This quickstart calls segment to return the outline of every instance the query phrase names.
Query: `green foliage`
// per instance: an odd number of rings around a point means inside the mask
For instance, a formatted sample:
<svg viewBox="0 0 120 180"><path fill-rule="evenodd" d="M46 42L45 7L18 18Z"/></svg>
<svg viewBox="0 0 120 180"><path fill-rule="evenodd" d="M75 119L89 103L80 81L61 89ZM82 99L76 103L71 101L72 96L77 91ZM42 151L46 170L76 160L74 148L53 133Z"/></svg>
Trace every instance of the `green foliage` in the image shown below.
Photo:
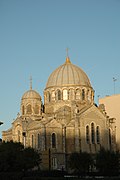
<svg viewBox="0 0 120 180"><path fill-rule="evenodd" d="M114 151L105 150L103 147L98 154L96 156L96 167L97 169L100 173L106 175L104 174L109 175L117 175L117 174L119 170L119 153L117 152L112 152Z"/></svg>
<svg viewBox="0 0 120 180"><path fill-rule="evenodd" d="M29 147L28 148L24 148L24 146L20 143L14 142L10 141L12 142L6 142L8 143L3 142L0 146L0 170L1 172L8 171L21 171L30 169L36 166L40 163L40 158L38 153L33 149Z"/></svg>
<svg viewBox="0 0 120 180"><path fill-rule="evenodd" d="M89 172L90 165L91 167L93 163L93 161L91 155L86 152L81 152L79 153L73 153L70 155L69 162L69 166L74 172L79 173L84 173Z"/></svg>
<svg viewBox="0 0 120 180"><path fill-rule="evenodd" d="M73 153L70 155L69 162L69 166L71 169L72 170L77 173L85 173L89 172L90 167L91 169L92 172L92 167L94 168L96 165L96 172L101 175L110 175L108 176L117 175L119 174L119 165L120 157L119 152L116 152L103 149L105 148L100 148L102 149L95 155L94 156L89 154L85 152L79 153Z"/></svg>
<svg viewBox="0 0 120 180"><path fill-rule="evenodd" d="M31 168L35 166L39 166L39 165L41 161L39 154L32 148L28 147L29 148L24 149L23 154L24 159L23 157L24 170L25 168L26 170Z"/></svg>

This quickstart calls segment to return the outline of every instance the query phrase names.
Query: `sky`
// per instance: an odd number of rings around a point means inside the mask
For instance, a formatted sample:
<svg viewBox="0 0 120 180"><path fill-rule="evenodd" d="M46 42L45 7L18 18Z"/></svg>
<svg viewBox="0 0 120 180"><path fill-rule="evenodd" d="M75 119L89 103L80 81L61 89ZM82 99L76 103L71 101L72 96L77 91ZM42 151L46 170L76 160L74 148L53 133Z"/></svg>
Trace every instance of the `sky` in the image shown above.
<svg viewBox="0 0 120 180"><path fill-rule="evenodd" d="M32 76L33 81L32 83L33 89L40 93L43 102L44 102L43 93L49 76L54 70L65 62L66 56L66 48L69 48L69 56L72 63L82 68L89 78L92 86L95 91L95 102L98 103L98 96L103 97L107 95L120 94L120 0L0 0L0 119L4 124L0 126L0 138L1 136L1 132L8 129L20 110L21 97L30 87L30 76ZM113 82L113 77L118 80L114 81Z"/></svg>

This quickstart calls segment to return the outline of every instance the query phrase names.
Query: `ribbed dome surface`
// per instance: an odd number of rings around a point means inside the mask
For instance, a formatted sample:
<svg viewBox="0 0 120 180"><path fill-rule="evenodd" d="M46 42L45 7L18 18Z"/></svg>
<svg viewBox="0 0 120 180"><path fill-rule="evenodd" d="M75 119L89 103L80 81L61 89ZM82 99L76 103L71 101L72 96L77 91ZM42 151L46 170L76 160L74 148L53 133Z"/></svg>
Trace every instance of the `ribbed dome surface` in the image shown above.
<svg viewBox="0 0 120 180"><path fill-rule="evenodd" d="M79 85L91 87L90 81L89 80L86 74L82 69L75 65L74 65L71 63L69 58L67 56L66 61L66 62L55 70L49 77L48 82L47 80L46 88L58 86L76 85Z"/></svg>
<svg viewBox="0 0 120 180"><path fill-rule="evenodd" d="M23 97L22 95L22 100L25 99L37 99L41 100L41 96L38 94L40 93L38 93L34 90L31 89L24 93Z"/></svg>

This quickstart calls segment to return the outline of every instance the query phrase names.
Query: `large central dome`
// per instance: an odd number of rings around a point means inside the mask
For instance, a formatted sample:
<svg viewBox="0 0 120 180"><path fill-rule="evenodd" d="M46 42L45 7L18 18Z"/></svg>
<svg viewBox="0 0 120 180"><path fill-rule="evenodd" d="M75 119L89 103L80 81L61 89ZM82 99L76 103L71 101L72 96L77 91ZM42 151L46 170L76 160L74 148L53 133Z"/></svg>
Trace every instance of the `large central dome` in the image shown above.
<svg viewBox="0 0 120 180"><path fill-rule="evenodd" d="M70 61L69 56L68 58L67 56L66 61L63 65L59 66L56 70L53 71L51 75L50 75L46 85L46 88L58 86L64 86L75 85L79 85L84 86L91 87L90 81L89 80L86 74L82 69L77 66L72 64Z"/></svg>

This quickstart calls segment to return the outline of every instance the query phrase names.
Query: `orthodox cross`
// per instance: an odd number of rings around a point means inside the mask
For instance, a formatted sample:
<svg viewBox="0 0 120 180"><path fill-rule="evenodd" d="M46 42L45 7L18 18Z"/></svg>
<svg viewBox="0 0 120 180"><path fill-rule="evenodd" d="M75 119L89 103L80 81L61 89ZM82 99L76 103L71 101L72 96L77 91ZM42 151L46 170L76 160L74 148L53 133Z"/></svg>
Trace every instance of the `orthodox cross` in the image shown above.
<svg viewBox="0 0 120 180"><path fill-rule="evenodd" d="M32 76L30 76L30 90L32 90Z"/></svg>
<svg viewBox="0 0 120 180"><path fill-rule="evenodd" d="M67 58L68 56L68 54L69 48L66 48Z"/></svg>

